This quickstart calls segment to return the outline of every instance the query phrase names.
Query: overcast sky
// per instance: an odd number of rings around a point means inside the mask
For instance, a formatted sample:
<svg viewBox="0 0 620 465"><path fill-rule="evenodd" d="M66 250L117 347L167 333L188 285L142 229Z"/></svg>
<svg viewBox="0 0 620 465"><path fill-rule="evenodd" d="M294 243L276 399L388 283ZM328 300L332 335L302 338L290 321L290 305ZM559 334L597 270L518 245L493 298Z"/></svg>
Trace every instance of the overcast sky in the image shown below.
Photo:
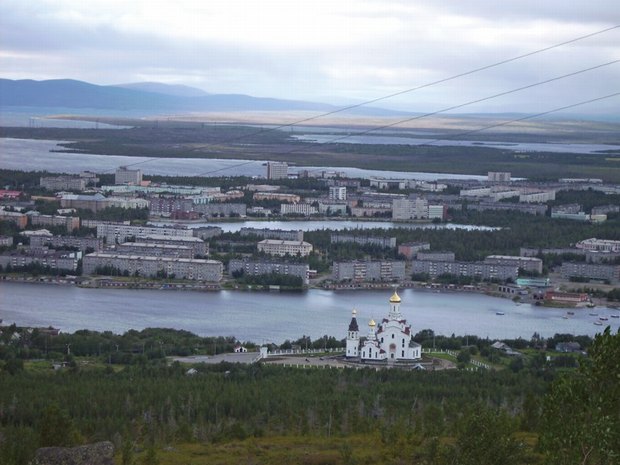
<svg viewBox="0 0 620 465"><path fill-rule="evenodd" d="M101 84L153 81L194 86L212 93L237 93L340 104L372 99L427 83L620 24L620 0L452 0L324 0L0 0L0 77L15 79L42 79L71 78ZM620 59L620 28L604 34L464 78L381 102L378 106L420 111L433 111L600 64ZM533 113L620 91L620 63L557 82L459 110L463 112L497 111ZM619 97L581 109L588 112L610 112L620 107Z"/></svg>

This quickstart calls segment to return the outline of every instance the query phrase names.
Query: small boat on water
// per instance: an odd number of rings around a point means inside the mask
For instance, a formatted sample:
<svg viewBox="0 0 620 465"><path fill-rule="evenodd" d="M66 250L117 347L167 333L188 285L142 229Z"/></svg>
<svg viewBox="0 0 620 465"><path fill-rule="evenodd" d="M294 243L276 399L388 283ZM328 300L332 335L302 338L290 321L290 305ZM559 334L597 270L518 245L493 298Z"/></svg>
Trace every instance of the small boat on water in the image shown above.
<svg viewBox="0 0 620 465"><path fill-rule="evenodd" d="M610 314L611 318L620 318L620 315L616 314L612 314L611 316Z"/></svg>
<svg viewBox="0 0 620 465"><path fill-rule="evenodd" d="M502 312L498 311L497 310L496 315L505 315L505 312Z"/></svg>
<svg viewBox="0 0 620 465"><path fill-rule="evenodd" d="M608 319L609 318L605 316L601 316L600 315L599 320L603 321L607 321Z"/></svg>
<svg viewBox="0 0 620 465"><path fill-rule="evenodd" d="M572 316L572 315L576 314L572 311L568 311L567 314Z"/></svg>
<svg viewBox="0 0 620 465"><path fill-rule="evenodd" d="M602 322L600 321L596 321L592 324L599 326L602 326Z"/></svg>
<svg viewBox="0 0 620 465"><path fill-rule="evenodd" d="M598 314L596 313L589 313L590 316L598 316Z"/></svg>
<svg viewBox="0 0 620 465"><path fill-rule="evenodd" d="M565 315L561 318L566 319L568 319L568 317L569 316Z"/></svg>

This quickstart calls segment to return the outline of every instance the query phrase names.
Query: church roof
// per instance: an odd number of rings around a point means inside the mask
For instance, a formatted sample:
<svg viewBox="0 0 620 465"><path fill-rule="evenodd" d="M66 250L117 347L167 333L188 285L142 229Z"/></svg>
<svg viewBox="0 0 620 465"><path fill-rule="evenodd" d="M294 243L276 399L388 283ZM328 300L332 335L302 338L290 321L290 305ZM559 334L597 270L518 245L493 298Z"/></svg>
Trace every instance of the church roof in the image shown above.
<svg viewBox="0 0 620 465"><path fill-rule="evenodd" d="M359 327L357 321L355 317L352 317L351 321L349 325L349 331L359 331Z"/></svg>
<svg viewBox="0 0 620 465"><path fill-rule="evenodd" d="M390 303L399 303L401 302L401 298L400 298L395 290L393 294L389 300Z"/></svg>

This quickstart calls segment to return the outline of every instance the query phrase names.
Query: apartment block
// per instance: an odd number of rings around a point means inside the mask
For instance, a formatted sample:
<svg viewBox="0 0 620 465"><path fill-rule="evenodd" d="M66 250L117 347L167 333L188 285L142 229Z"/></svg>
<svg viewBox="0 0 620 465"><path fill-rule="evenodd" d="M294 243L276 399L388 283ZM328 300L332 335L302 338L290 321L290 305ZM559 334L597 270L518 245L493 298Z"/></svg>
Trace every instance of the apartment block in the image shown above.
<svg viewBox="0 0 620 465"><path fill-rule="evenodd" d="M282 256L286 255L297 256L297 255L304 256L309 255L313 248L312 244L304 241L290 241L282 240L267 239L260 241L257 245L258 252L263 252L267 254Z"/></svg>
<svg viewBox="0 0 620 465"><path fill-rule="evenodd" d="M566 279L575 278L581 278L593 280L606 281L612 284L618 284L620 281L620 265L615 265L575 262L562 262L561 273L562 277Z"/></svg>
<svg viewBox="0 0 620 465"><path fill-rule="evenodd" d="M429 260L414 260L412 263L412 272L415 274L428 274L432 279L444 274L460 276L476 277L482 279L494 279L505 280L510 279L515 280L518 275L518 267L510 265L501 265L489 264L482 262L433 261Z"/></svg>
<svg viewBox="0 0 620 465"><path fill-rule="evenodd" d="M45 247L50 247L55 248L68 247L75 248L83 252L89 249L93 251L99 251L103 249L103 239L94 237L62 236L30 235L30 248Z"/></svg>
<svg viewBox="0 0 620 465"><path fill-rule="evenodd" d="M65 216L45 215L31 215L30 218L30 224L33 226L60 226L66 229L70 233L77 229L79 229L80 225L80 217Z"/></svg>
<svg viewBox="0 0 620 465"><path fill-rule="evenodd" d="M386 248L396 248L396 237L360 235L356 235L336 232L330 234L330 243L354 243L362 245L371 245Z"/></svg>
<svg viewBox="0 0 620 465"><path fill-rule="evenodd" d="M94 253L84 256L83 261L83 274L88 275L93 275L101 268L113 268L124 274L135 275L146 277L154 277L164 271L168 277L173 276L177 279L183 279L214 282L221 281L223 273L223 262L213 260L178 258L129 255L106 253Z"/></svg>
<svg viewBox="0 0 620 465"><path fill-rule="evenodd" d="M359 261L351 261L333 262L332 280L339 282L345 281L362 282L376 281L387 282L397 281L405 279L405 261L386 260L366 261Z"/></svg>
<svg viewBox="0 0 620 465"><path fill-rule="evenodd" d="M240 231L240 236L254 236L265 239L275 239L291 241L303 241L304 233L302 230L287 230L263 228L256 228L242 227Z"/></svg>
<svg viewBox="0 0 620 465"><path fill-rule="evenodd" d="M309 283L309 265L300 263L292 263L277 261L266 261L243 259L231 259L229 263L229 273L242 271L247 275L251 276L275 273L290 276L294 276L302 278L304 286Z"/></svg>
<svg viewBox="0 0 620 465"><path fill-rule="evenodd" d="M107 244L121 243L132 237L157 236L176 237L193 237L192 229L178 228L155 227L143 226L134 226L114 223L112 224L97 224L97 237L105 238Z"/></svg>
<svg viewBox="0 0 620 465"><path fill-rule="evenodd" d="M531 272L542 273L543 263L541 259L533 257L516 256L494 255L485 257L484 263L498 265L506 265L515 266L520 269Z"/></svg>
<svg viewBox="0 0 620 465"><path fill-rule="evenodd" d="M142 183L142 173L140 169L130 169L124 166L121 166L116 170L115 175L115 184L127 184L138 185Z"/></svg>
<svg viewBox="0 0 620 465"><path fill-rule="evenodd" d="M271 179L275 180L280 179L288 179L288 164L284 162L267 162L267 179Z"/></svg>

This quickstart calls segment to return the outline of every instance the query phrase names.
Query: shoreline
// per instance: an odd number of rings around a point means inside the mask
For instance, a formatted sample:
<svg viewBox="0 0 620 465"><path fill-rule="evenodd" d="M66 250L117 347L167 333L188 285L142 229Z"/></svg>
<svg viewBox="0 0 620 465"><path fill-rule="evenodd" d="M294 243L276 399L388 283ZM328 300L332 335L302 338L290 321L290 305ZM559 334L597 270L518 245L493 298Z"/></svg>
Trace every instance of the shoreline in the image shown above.
<svg viewBox="0 0 620 465"><path fill-rule="evenodd" d="M233 282L214 283L192 282L135 281L102 276L103 277L88 278L72 276L68 277L38 276L14 276L0 275L0 282L53 285L58 286L73 286L85 289L115 289L138 290L187 291L212 292L228 291L245 293L249 292L268 293L304 293L310 290L319 290L336 292L341 291L369 291L399 289L413 289L435 293L454 293L476 294L508 300L512 300L510 295L505 295L493 290L492 286L484 284L480 285L430 284L410 281L398 283L338 283L315 286L311 285L300 289L282 289L277 286L245 286L237 285ZM555 305L546 305L539 300L529 298L518 301L514 305L532 305L542 309L586 310L587 306ZM596 305L615 309L620 307L620 303L596 298Z"/></svg>

